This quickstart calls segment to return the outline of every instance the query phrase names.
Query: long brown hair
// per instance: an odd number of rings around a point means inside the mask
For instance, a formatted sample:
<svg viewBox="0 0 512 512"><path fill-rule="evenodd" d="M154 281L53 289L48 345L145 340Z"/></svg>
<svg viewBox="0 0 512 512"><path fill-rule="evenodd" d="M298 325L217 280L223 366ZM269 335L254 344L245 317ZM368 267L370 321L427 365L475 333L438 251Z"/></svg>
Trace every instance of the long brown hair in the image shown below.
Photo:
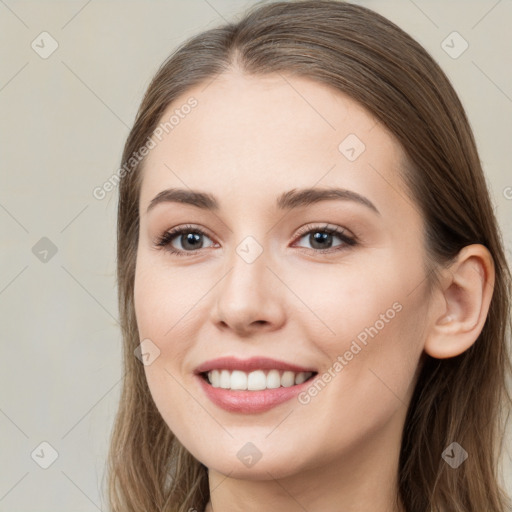
<svg viewBox="0 0 512 512"><path fill-rule="evenodd" d="M133 355L139 341L133 298L139 223L138 208L142 160L132 158L152 135L168 105L197 84L206 83L234 66L250 76L277 73L309 78L343 92L364 106L399 140L409 162L403 178L412 199L425 219L425 251L432 268L427 281L435 284L436 270L451 261L464 246L476 243L485 245L493 257L496 275L494 292L483 330L474 345L458 357L440 360L425 356L404 426L399 467L398 498L409 512L506 512L509 499L499 485L499 455L510 399L506 383L511 370L508 342L511 329L511 277L473 136L463 108L446 75L424 49L396 25L367 8L333 0L256 3L241 20L202 33L186 41L162 65L149 85L124 148L118 207L117 269L120 317L124 342L124 379L120 404L112 434L108 468L109 502L113 512L186 512L192 509L202 512L209 498L207 469L180 444L159 414L149 392L142 363ZM471 455L455 472L442 459L442 451L455 440Z"/></svg>

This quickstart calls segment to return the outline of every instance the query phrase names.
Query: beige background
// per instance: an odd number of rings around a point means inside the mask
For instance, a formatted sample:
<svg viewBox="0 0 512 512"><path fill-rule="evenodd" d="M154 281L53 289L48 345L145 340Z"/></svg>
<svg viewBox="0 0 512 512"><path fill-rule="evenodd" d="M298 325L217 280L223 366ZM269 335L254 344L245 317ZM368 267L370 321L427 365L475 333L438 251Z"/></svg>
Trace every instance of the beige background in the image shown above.
<svg viewBox="0 0 512 512"><path fill-rule="evenodd" d="M232 0L114 1L27 1L0 0L0 99L1 161L0 222L2 239L0 266L1 357L0 362L0 511L84 511L106 510L102 492L107 442L120 390L121 341L117 321L115 278L115 189L102 200L94 199L92 189L103 184L118 168L122 146L143 93L157 67L176 45L191 35L227 20L253 2ZM369 0L358 2L380 12L404 28L429 50L452 80L469 114L509 253L512 246L512 68L509 61L512 54L512 0L451 1L399 0ZM446 53L441 43L455 30L470 46L456 59ZM451 52L459 52L465 43L456 35ZM55 52L44 59L39 54L50 51L53 38L59 44ZM511 451L504 456L510 482ZM51 463L54 452L57 458L46 470L39 466Z"/></svg>

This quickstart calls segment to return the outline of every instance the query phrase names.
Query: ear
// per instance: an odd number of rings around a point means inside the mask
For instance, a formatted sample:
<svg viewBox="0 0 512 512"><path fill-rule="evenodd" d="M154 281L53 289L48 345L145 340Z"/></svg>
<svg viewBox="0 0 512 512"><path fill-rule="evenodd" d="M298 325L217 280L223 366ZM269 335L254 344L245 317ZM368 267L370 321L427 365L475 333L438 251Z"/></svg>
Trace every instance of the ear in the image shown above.
<svg viewBox="0 0 512 512"><path fill-rule="evenodd" d="M453 357L462 353L475 343L484 326L494 289L495 273L493 260L492 256L486 247L480 244L473 244L463 248L459 253L455 262L441 272L440 287L436 301L437 307L430 330L425 341L424 351L430 356L440 359Z"/></svg>

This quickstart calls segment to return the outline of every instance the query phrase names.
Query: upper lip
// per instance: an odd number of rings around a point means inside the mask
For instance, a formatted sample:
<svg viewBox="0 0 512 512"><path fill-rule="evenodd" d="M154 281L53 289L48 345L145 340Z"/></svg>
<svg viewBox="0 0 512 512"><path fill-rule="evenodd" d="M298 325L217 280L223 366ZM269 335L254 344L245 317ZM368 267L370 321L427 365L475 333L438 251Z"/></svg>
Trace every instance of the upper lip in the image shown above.
<svg viewBox="0 0 512 512"><path fill-rule="evenodd" d="M292 371L297 373L302 372L315 372L316 370L288 363L284 361L263 357L254 357L247 359L241 359L230 356L228 357L221 357L207 361L199 365L194 372L198 374L208 372L215 369L238 370L246 372L261 369L274 369L288 371Z"/></svg>

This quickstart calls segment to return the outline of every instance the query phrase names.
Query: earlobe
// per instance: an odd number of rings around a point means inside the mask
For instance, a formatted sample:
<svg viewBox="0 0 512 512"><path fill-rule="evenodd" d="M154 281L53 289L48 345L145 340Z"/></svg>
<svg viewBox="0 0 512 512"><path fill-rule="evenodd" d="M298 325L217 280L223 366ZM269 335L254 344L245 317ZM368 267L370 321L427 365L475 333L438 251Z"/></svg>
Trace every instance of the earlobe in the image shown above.
<svg viewBox="0 0 512 512"><path fill-rule="evenodd" d="M454 357L464 352L474 344L483 329L488 312L493 292L495 275L493 259L487 248L480 244L473 244L462 248L455 262L441 272L439 298L442 305L431 320L430 331L425 341L424 351L432 357L440 359Z"/></svg>

